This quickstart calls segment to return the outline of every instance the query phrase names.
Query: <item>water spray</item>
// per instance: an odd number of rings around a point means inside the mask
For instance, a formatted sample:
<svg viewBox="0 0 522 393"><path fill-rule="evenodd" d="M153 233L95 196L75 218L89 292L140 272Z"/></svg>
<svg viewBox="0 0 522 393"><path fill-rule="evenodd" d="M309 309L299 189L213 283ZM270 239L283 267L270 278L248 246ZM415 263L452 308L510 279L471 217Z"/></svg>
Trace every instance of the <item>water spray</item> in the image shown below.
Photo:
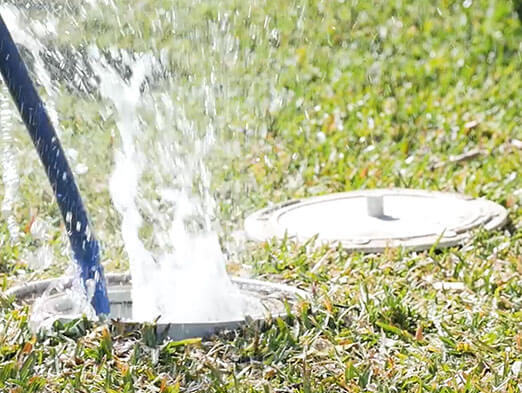
<svg viewBox="0 0 522 393"><path fill-rule="evenodd" d="M59 206L75 259L79 266L81 279L88 294L93 293L91 302L97 314L109 314L109 303L103 269L100 263L100 251L99 244L91 229L86 210L84 206L77 186L63 150L43 104L31 80L26 67L8 30L0 15L0 71L33 141L46 172Z"/></svg>

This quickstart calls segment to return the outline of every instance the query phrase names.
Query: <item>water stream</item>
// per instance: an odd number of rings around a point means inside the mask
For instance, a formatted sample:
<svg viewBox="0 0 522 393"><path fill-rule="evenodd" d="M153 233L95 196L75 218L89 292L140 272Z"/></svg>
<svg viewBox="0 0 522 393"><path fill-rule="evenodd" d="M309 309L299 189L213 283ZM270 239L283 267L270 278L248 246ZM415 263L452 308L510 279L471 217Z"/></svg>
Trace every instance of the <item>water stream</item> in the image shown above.
<svg viewBox="0 0 522 393"><path fill-rule="evenodd" d="M216 208L209 157L216 148L229 152L231 160L242 151L234 139L235 132L249 132L252 137L263 138L269 128L264 115L283 106L287 96L275 88L277 77L269 68L272 48L265 43L278 39L278 32L270 27L270 19L265 19L262 25L251 24L252 43L266 46L266 67L253 72L251 68L255 52L241 47L233 32L234 24L251 22L237 19L232 7L224 1L205 1L179 5L174 9L154 9L156 17L145 30L136 32L131 22L143 23L138 9L128 8L125 15L120 13L121 4L107 0L93 1L80 5L65 3L61 9L40 8L23 12L11 5L2 5L0 11L16 40L33 57L30 66L58 132L83 147L85 152L62 142L70 159L88 162L81 170L75 167L76 176L96 176L101 168L111 168L98 176L104 180L119 222L102 223L100 233L105 234L108 227L118 226L132 277L133 319L146 321L158 318L170 322L198 322L242 318L244 304L239 292L230 282L220 241L221 228L216 218ZM16 152L9 146L11 110L3 92L0 103L2 163L5 188L2 210L12 237L18 236L18 225L12 212L17 196ZM94 140L74 139L60 128L66 118L87 116L79 108L93 108L96 124L106 136L111 133L111 147ZM121 31L130 31L129 36L142 36L141 47L126 47L100 43L110 28L109 21ZM109 149L113 164L88 160L98 154L101 149ZM145 37L146 31L170 38L172 45L162 45L161 40ZM71 113L60 113L59 107L66 98L79 104L64 108ZM81 26L101 26L89 36L82 35ZM114 246L118 240L101 238L105 248ZM86 308L88 303L79 296L78 309ZM77 44L62 44L64 34ZM207 7L217 12L211 16L201 12ZM31 20L31 12L37 12L40 18ZM79 39L70 28L78 28ZM49 61L62 71L48 67ZM103 213L94 210L95 218ZM75 286L76 296L81 287Z"/></svg>
<svg viewBox="0 0 522 393"><path fill-rule="evenodd" d="M210 193L209 175L203 159L213 143L212 128L208 129L204 139L199 138L193 122L188 119L181 102L174 102L165 89L155 95L146 88L141 92L147 77L151 77L155 67L162 67L151 53L131 56L122 51L122 60L133 72L129 80L125 81L103 59L95 48L90 48L91 65L100 81L100 93L114 108L121 145L115 156L115 167L110 179L110 194L116 208L122 217L121 231L130 264L132 279L133 316L138 320L152 320L159 316L170 322L195 322L242 318L240 293L231 283L226 273L224 260L219 244L217 234L212 228L213 200ZM145 227L144 216L148 222L150 236L146 236L150 247L146 247L139 231ZM153 117L153 128L142 120L148 114ZM207 103L211 99L205 89ZM179 143L181 135L186 143Z"/></svg>
<svg viewBox="0 0 522 393"><path fill-rule="evenodd" d="M10 237L13 242L17 242L19 235L19 228L13 211L17 201L18 185L18 178L16 150L13 141L13 110L11 107L10 97L6 86L3 84L0 93L0 165L2 169L2 181L4 185L4 194L1 206L2 216L6 221Z"/></svg>

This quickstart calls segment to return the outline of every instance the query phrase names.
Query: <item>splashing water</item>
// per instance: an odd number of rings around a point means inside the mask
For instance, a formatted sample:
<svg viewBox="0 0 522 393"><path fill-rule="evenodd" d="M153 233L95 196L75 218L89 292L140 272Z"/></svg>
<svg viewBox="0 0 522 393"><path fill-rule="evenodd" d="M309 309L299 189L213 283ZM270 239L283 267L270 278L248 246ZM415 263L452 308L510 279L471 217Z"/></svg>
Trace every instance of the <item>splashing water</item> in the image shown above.
<svg viewBox="0 0 522 393"><path fill-rule="evenodd" d="M218 234L222 233L216 219L216 202L212 192L209 158L216 146L234 155L242 154L237 141L226 137L237 133L264 138L270 126L269 114L277 112L288 98L286 92L277 90L277 70L271 70L270 58L280 34L270 27L269 17L257 25L252 21L250 8L246 20L235 21L234 5L229 11L223 0L194 2L174 9L155 9L158 19L151 23L152 32L170 28L176 37L169 48L157 47L157 41L150 41L150 49L132 50L97 44L88 37L79 50L68 46L66 55L48 45L60 40L60 24L50 11L45 14L49 23L29 23L31 33L24 31L25 16L13 7L6 6L15 40L29 50L34 59L32 68L39 84L47 92L46 103L54 124L58 125L57 107L64 95L58 83L73 91L72 100L95 105L105 133L116 132L113 170L108 183L110 198L121 219L120 230L132 277L133 319L147 321L160 317L163 322L198 322L239 319L243 318L244 301L228 276ZM83 18L115 21L121 30L128 29L114 2L92 0L76 8L67 20L74 26ZM259 44L265 48L266 63L263 68L256 67L252 49L241 48L233 30L236 22L251 23L250 32L253 47ZM44 58L55 62L65 73L64 62L71 61L72 77L61 73L59 82L45 68ZM217 13L192 25L190 16L198 6L204 10L206 6L216 7ZM76 302L79 310L92 314L84 293ZM103 161L89 162L88 178L101 167L108 167ZM241 194L243 187L232 182L223 192ZM126 18L135 18L139 11L129 8ZM78 140L73 140L73 146L64 145L66 152L78 147ZM97 146L82 153L84 157L96 153ZM76 285L76 294L82 293L81 285ZM83 117L69 107L76 116ZM43 246L42 253L49 254Z"/></svg>
<svg viewBox="0 0 522 393"><path fill-rule="evenodd" d="M90 48L91 66L100 80L100 93L105 99L113 104L121 140L121 149L116 153L115 168L110 180L110 194L115 206L122 217L121 231L130 263L132 279L133 317L138 320L152 320L159 316L167 322L195 322L242 318L241 301L238 290L233 287L226 274L224 261L219 245L217 234L211 230L209 212L204 211L204 199L210 199L208 175L202 159L212 139L207 136L206 141L195 147L197 157L192 157L201 175L201 197L192 193L192 179L185 166L181 165L173 138L177 139L175 133L180 131L186 135L193 132L190 122L179 113L176 128L172 117L176 110L170 107L162 114L160 105L156 100L166 100L166 93L162 92L157 99L139 92L146 80L160 64L151 54L143 54L134 59L122 51L122 60L134 71L129 81L125 81L103 59L95 48ZM140 200L149 220L154 218L158 224L154 229L157 246L156 252L146 249L138 231L143 225ZM145 124L140 119L140 111L148 107L153 109L159 134L148 135ZM153 175L155 200L144 199L140 191L140 182L146 172ZM202 226L197 233L191 234L186 229L195 221ZM171 117L169 130L162 115Z"/></svg>
<svg viewBox="0 0 522 393"><path fill-rule="evenodd" d="M18 174L16 156L16 152L13 143L13 135L12 110L7 87L3 83L0 93L0 165L2 169L2 179L4 186L4 195L1 206L1 211L4 218L7 222L7 227L12 241L15 242L19 239L19 228L13 210L17 201L18 183Z"/></svg>
<svg viewBox="0 0 522 393"><path fill-rule="evenodd" d="M11 240L16 244L21 234L14 212L16 204L20 202L18 198L19 184L19 165L27 164L18 162L21 155L16 146L16 136L14 132L15 125L14 120L18 118L18 114L11 100L7 86L0 79L0 165L2 169L2 181L4 185L4 194L1 207L2 215L6 221ZM44 20L31 20L29 24L25 17L15 6L8 4L0 4L0 11L1 15L12 34L16 37L16 42L31 53L34 59L33 68L38 75L38 81L48 95L53 95L55 89L40 53L46 52L46 47L39 38L56 35L56 21L48 15ZM48 246L45 246L43 250L38 250L28 258L35 263L30 263L31 267L37 266L41 268L49 266L52 255ZM46 108L51 119L54 124L59 124L53 100L48 100ZM39 263L35 260L44 255L46 256L46 260ZM25 174L32 169L27 168L21 174ZM26 31L28 24L30 28L30 33Z"/></svg>
<svg viewBox="0 0 522 393"><path fill-rule="evenodd" d="M44 60L40 54L45 53L46 49L42 41L36 38L41 37L47 38L56 35L56 21L49 16L43 21L32 19L29 24L30 28L29 34L24 27L27 23L27 21L17 8L8 4L4 4L0 6L0 11L4 20L12 35L16 37L17 44L21 45L29 51L34 57L34 63L33 68L38 77L39 84L43 86L47 95L52 95L56 88L53 84L50 76L45 66ZM58 117L53 100L48 100L46 103L46 109L53 124L59 124Z"/></svg>

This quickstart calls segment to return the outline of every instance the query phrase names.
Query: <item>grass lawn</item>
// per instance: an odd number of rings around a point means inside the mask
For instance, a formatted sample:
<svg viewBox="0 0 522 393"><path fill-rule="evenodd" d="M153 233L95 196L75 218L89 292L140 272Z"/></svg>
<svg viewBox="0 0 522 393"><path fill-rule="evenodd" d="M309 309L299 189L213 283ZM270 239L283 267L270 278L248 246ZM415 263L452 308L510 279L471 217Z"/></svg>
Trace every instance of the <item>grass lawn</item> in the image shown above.
<svg viewBox="0 0 522 393"><path fill-rule="evenodd" d="M52 51L41 57L54 82L46 85L30 48L23 51L47 103L56 109L60 135L104 250L103 261L107 271L123 271L129 267L120 234L120 218L110 201L108 182L119 140L114 109L100 98L84 57L94 46L111 55L116 68L121 63L117 54L149 52L161 60L163 72L149 79L144 95L155 96L166 90L173 102L183 102L185 112L199 131L212 123L218 141L205 160L211 173L222 246L228 256L230 273L287 283L312 292L313 302L300 304L298 313L287 320L273 320L263 332L252 326L203 341L153 343L147 327L127 337L81 319L41 337L34 337L28 326L28 309L0 297L0 392L357 392L362 391L521 392L522 386L522 27L513 2L506 0L427 1L295 0L127 1L123 0L79 2L64 0L34 1L27 7L17 0L10 0L33 22L22 25L29 37L51 25L56 32L39 35L41 44ZM490 233L479 231L463 246L423 253L391 248L381 255L349 254L337 245L298 245L288 239L256 244L242 239L242 221L247 214L270 203L300 197L375 187L407 187L459 192L493 200L509 209L509 222L504 229ZM10 239L5 217L0 220L0 280L4 289L21 282L60 275L71 264L60 215L36 155L22 124L15 118L12 142L0 141L1 147L14 149L20 179L13 216L22 232L17 242ZM216 113L208 116L201 94L212 73ZM30 263L45 244L53 264L40 270ZM154 137L153 112L143 113L144 130ZM133 72L121 66L120 73Z"/></svg>

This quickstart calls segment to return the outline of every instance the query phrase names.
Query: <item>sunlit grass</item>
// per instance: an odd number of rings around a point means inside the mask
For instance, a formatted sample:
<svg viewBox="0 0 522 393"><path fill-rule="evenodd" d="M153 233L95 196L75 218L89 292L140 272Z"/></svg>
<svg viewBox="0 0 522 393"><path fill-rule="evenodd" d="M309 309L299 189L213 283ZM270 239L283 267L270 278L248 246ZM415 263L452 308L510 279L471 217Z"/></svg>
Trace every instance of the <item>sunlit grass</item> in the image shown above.
<svg viewBox="0 0 522 393"><path fill-rule="evenodd" d="M252 325L203 342L155 343L147 329L125 337L84 320L58 326L48 336L34 337L27 325L28 311L1 297L2 317L0 324L0 392L76 391L137 392L347 392L370 391L516 392L522 390L522 183L520 179L522 127L522 28L511 1L296 1L273 1L171 2L150 0L131 5L117 0L114 7L101 4L83 14L78 6L65 1L70 18L57 6L61 34L48 44L61 50L83 50L92 42L102 49L123 48L138 52L168 50L168 67L176 75L202 77L212 63L196 55L190 32L226 16L241 56L228 77L230 105L222 103L227 125L210 160L223 243L231 257L231 270L242 270L267 280L286 282L312 292L314 304L303 303L292 318L272 322L264 332ZM297 245L286 239L258 244L246 243L236 250L230 233L241 228L245 215L270 203L298 197L356 189L394 186L453 191L489 198L509 209L507 228L491 233L479 230L464 247L421 253L392 248L381 255L350 254L337 246ZM109 270L126 270L127 263L119 233L119 219L110 202L107 185L117 133L109 110L100 114L97 93L69 91L64 80L56 103L63 145L80 152L72 164L84 163L90 170L77 178L104 250L104 262ZM24 234L19 244L11 245L5 223L0 224L0 282L5 287L38 277L59 275L68 262L59 213L22 125L18 125L21 186L16 216ZM57 257L56 265L42 273L29 271L22 254L41 244L25 230L35 214L53 224L49 241ZM212 33L197 42L208 49ZM467 160L453 158L476 150ZM197 114L198 102L187 103Z"/></svg>

